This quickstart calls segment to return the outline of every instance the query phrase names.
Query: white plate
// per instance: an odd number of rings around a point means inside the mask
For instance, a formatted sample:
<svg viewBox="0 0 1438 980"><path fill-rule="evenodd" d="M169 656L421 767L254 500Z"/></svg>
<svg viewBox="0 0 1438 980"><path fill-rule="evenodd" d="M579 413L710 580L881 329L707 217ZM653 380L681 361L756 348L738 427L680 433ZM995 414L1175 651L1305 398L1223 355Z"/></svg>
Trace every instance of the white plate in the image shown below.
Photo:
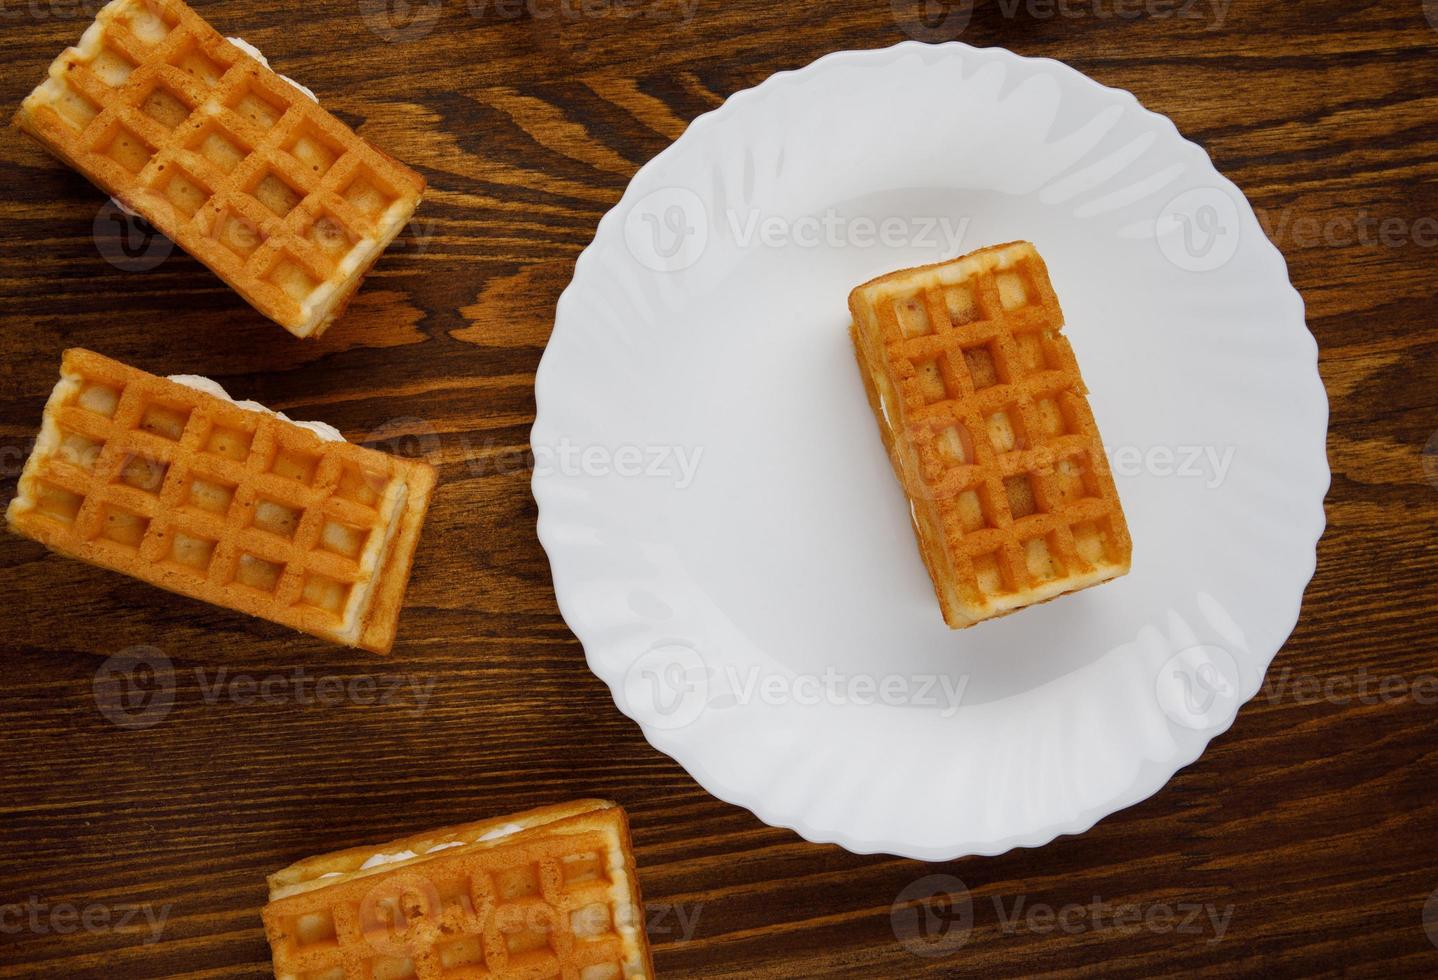
<svg viewBox="0 0 1438 980"><path fill-rule="evenodd" d="M1242 194L1164 117L1058 63L959 44L903 44L884 50L839 53L735 95L642 169L579 260L538 375L534 491L561 610L621 709L712 793L816 841L934 861L1042 844L1151 795L1230 724L1293 628L1324 524L1326 402L1301 301ZM1114 469L1136 546L1126 579L964 631L945 629L867 404L847 338L847 292L875 274L1022 237L1046 256Z"/></svg>

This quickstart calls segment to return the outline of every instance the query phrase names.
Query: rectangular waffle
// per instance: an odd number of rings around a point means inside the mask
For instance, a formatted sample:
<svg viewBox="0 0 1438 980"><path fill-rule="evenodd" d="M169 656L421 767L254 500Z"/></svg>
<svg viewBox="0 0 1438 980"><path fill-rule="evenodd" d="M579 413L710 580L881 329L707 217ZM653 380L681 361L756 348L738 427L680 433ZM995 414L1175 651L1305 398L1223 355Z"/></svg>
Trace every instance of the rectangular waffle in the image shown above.
<svg viewBox="0 0 1438 980"><path fill-rule="evenodd" d="M82 349L65 352L60 380L46 406L42 429L7 514L10 529L55 551L184 595L274 621L337 643L383 653L391 649L416 547L436 480L433 467L342 442L326 441L299 425L151 375Z"/></svg>
<svg viewBox="0 0 1438 980"><path fill-rule="evenodd" d="M355 848L303 861L269 877L270 899L262 914L277 980L481 980L650 980L654 977L645 930L645 920L624 810L609 801L583 800L408 837L379 847Z"/></svg>
<svg viewBox="0 0 1438 980"><path fill-rule="evenodd" d="M181 0L115 0L103 8L77 45L66 50L51 65L48 78L26 98L15 119L19 128L204 263L258 310L299 337L319 336L342 310L373 263L409 221L425 188L424 178L367 143L308 96L222 36Z"/></svg>
<svg viewBox="0 0 1438 980"><path fill-rule="evenodd" d="M915 530L947 624L955 630L1121 576L1129 570L1132 550L1129 532L1073 351L1061 331L1065 323L1044 262L1030 243L1020 242L987 248L954 260L888 274L858 287L849 295L853 339L866 389L895 470L910 500Z"/></svg>

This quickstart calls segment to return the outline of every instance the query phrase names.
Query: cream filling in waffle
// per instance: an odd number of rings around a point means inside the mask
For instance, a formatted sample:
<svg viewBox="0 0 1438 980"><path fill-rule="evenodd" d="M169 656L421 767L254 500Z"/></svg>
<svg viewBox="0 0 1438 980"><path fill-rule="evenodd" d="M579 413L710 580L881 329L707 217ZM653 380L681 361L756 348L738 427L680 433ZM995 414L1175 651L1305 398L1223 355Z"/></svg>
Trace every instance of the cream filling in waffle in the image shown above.
<svg viewBox="0 0 1438 980"><path fill-rule="evenodd" d="M277 622L344 644L386 653L390 648L419 533L433 488L433 468L346 443L336 430L317 422L307 428L255 404L235 402L214 382L190 377L187 384L154 377L86 351L68 351L47 405L34 449L7 515L11 529L56 551L182 594Z"/></svg>
<svg viewBox="0 0 1438 980"><path fill-rule="evenodd" d="M268 59L258 48L241 38L227 35L226 40L266 67L273 69ZM320 104L319 98L311 89L288 76L277 72L278 76L302 93L316 104Z"/></svg>
<svg viewBox="0 0 1438 980"><path fill-rule="evenodd" d="M405 850L392 854L376 854L365 861L361 866L362 870L410 860L421 856L413 850ZM478 843L497 840L520 832L525 829L521 824L507 824L499 828L482 833L477 839ZM465 846L467 842L463 840L458 840L435 845L426 849L424 854L431 854L448 849ZM320 877L342 877L341 873L331 872Z"/></svg>
<svg viewBox="0 0 1438 980"><path fill-rule="evenodd" d="M308 859L269 877L270 903L264 913L276 960L276 975L285 980L313 967L300 966L308 949L344 949L362 938L345 939L353 908L362 917L394 895L413 895L410 915L431 919L457 915L436 935L443 951L473 943L527 905L525 923L547 922L546 929L564 928L578 945L591 938L618 941L613 958L568 960L563 942L552 947L563 963L549 962L554 975L577 976L583 980L650 980L643 910L635 879L622 810L604 801L584 800L417 835L372 848L357 848ZM397 943L371 939L358 956L379 976L378 954L397 977L440 976L439 957L412 931ZM498 963L468 959L463 961L498 977L541 976L539 963L522 959ZM487 889L454 891L454 876L462 870L491 880ZM515 886L536 872L543 885ZM473 922L458 909L481 916ZM369 882L357 893L356 882Z"/></svg>
<svg viewBox="0 0 1438 980"><path fill-rule="evenodd" d="M250 400L236 400L220 385L207 377L195 375L171 375L166 379L179 384L206 393L247 410L267 413L296 426L312 432L323 441L340 442L346 441L343 435L335 428L327 423L315 421L297 421L282 413Z"/></svg>
<svg viewBox="0 0 1438 980"><path fill-rule="evenodd" d="M431 836L414 837L393 842L376 849L356 848L300 863L270 877L270 901L306 892L333 883L336 878L352 879L390 871L396 867L422 862L432 855L462 847L481 848L496 846L528 831L541 830L550 825L600 808L593 800L574 803L478 822L440 831Z"/></svg>

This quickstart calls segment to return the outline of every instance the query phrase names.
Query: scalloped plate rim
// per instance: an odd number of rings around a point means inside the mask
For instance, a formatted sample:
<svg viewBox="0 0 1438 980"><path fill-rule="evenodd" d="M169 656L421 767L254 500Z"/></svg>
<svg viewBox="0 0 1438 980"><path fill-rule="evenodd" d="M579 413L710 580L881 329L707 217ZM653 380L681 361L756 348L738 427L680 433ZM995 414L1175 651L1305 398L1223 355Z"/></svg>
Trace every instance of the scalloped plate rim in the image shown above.
<svg viewBox="0 0 1438 980"><path fill-rule="evenodd" d="M1269 655L1255 654L1263 669L1243 695L1232 718L1197 742L1191 752L1180 751L1165 761L1144 760L1136 777L1125 790L1068 821L1056 822L1031 832L985 841L958 839L951 845L915 846L889 840L860 839L836 827L819 825L799 813L779 812L754 795L711 774L696 753L686 752L682 745L661 745L662 732L654 732L628 712L617 692L620 679L605 676L584 637L572 630L583 646L589 670L605 684L616 707L639 726L649 746L675 760L707 792L723 802L749 810L765 824L790 830L812 844L833 844L858 855L889 854L929 862L957 860L969 856L995 856L1017 848L1041 847L1063 836L1082 835L1105 818L1140 803L1158 793L1178 773L1199 760L1213 741L1227 732L1237 720L1238 711L1262 689L1264 676L1283 646L1283 642ZM619 201L599 220L593 240L578 255L573 276L557 301L555 325L536 373L536 418L531 430L531 444L543 433L546 364L552 365L548 348L565 328L563 312L578 290L583 271L594 258L595 249L639 194L644 178L684 141L702 133L765 93L819 74L835 64L866 61L889 62L910 53L959 52L1046 68L1079 84L1093 86L1124 100L1177 139L1185 151L1198 153L1214 178L1243 204L1239 212L1245 223L1262 231L1245 193L1215 166L1207 149L1185 137L1170 117L1147 108L1130 90L1103 84L1058 59L1021 55L1002 47L977 47L957 40L934 44L911 40L884 47L834 51L798 68L775 72L756 85L734 92L719 106L696 117L674 141L635 171ZM1311 410L1321 419L1325 438L1321 479L1313 485L1318 504L1316 520L1294 538L1313 541L1294 579L1303 583L1289 612L1276 620L1284 623L1284 644L1298 623L1306 590L1317 569L1317 545L1326 529L1326 497L1332 482L1326 444L1331 405L1318 368L1319 348L1306 322L1306 302L1291 281L1286 258L1264 233L1259 235L1259 248L1277 259L1294 315L1285 325L1307 343L1313 369ZM574 619L564 572L556 560L561 549L551 539L540 487L549 477L537 470L530 483L538 508L537 535L549 561L557 605L568 626Z"/></svg>

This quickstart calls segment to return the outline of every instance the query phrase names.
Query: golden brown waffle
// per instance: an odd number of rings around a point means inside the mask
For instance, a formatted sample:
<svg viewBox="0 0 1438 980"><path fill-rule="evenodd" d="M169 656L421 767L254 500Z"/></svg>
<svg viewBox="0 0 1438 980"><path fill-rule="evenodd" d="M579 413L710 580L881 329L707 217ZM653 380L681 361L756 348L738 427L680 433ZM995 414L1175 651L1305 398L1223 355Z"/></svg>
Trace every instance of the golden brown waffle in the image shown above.
<svg viewBox="0 0 1438 980"><path fill-rule="evenodd" d="M20 128L108 193L139 214L217 274L262 313L300 337L319 336L338 315L376 259L409 221L426 186L423 177L374 148L305 94L227 40L180 0L115 0L102 9L77 46L67 49L51 66L48 78L25 100L15 120Z"/></svg>
<svg viewBox="0 0 1438 980"><path fill-rule="evenodd" d="M1072 348L1061 332L1064 320L1044 262L1030 243L1020 242L988 248L951 261L893 273L857 287L850 295L854 342L866 388L895 469L910 499L916 533L948 626L963 627L1123 575L1129 570L1132 542Z"/></svg>
<svg viewBox="0 0 1438 980"><path fill-rule="evenodd" d="M277 980L540 980L650 980L654 976L645 931L645 922L624 810L607 801L584 800L410 837L373 848L356 848L304 861L269 877L270 901L262 912Z"/></svg>
<svg viewBox="0 0 1438 980"><path fill-rule="evenodd" d="M341 442L325 441L299 425L136 370L86 350L70 350L64 355L61 378L46 407L42 430L7 513L10 529L56 551L178 593L277 622L341 644L382 653L391 649L416 546L437 477L432 467Z"/></svg>

